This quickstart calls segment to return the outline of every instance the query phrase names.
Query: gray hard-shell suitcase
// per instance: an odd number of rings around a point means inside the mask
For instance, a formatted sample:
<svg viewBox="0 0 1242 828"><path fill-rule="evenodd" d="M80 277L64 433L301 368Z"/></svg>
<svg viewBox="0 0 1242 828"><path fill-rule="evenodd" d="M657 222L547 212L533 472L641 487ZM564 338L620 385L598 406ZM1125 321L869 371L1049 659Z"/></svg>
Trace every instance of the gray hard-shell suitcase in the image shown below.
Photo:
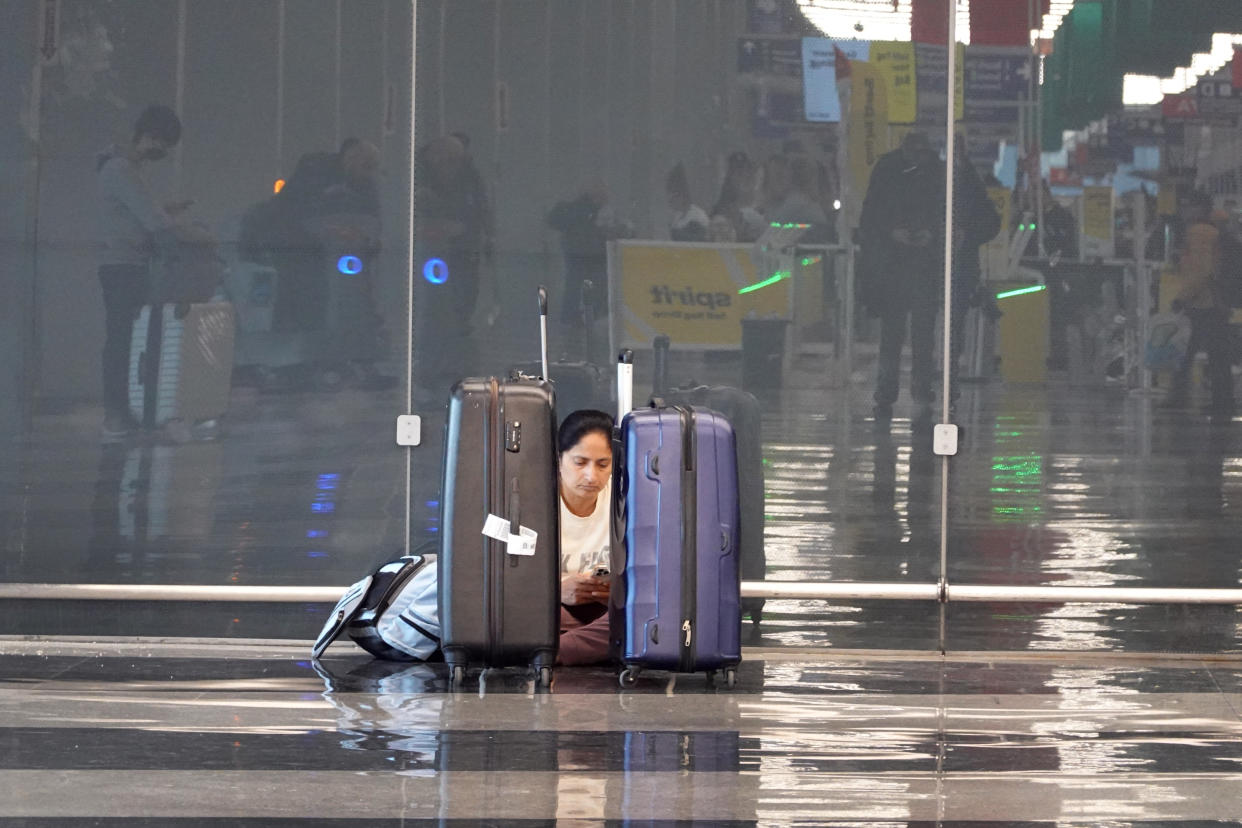
<svg viewBox="0 0 1242 828"><path fill-rule="evenodd" d="M549 684L559 638L560 551L555 396L548 380L521 375L507 379L495 377L464 379L455 385L450 397L443 475L439 577L439 608L442 651L455 685L461 682L470 663L493 667L529 664L536 670L541 685ZM540 307L546 363L546 291L540 287ZM533 536L533 547L525 548L516 538ZM484 534L485 527L501 537Z"/></svg>

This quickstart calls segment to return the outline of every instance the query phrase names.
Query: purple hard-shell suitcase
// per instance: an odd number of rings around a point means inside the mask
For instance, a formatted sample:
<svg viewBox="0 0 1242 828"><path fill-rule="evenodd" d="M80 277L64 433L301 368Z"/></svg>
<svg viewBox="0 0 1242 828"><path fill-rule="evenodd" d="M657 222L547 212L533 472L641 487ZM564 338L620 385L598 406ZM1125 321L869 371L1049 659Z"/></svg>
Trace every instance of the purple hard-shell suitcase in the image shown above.
<svg viewBox="0 0 1242 828"><path fill-rule="evenodd" d="M552 385L543 378L521 377L506 380L490 377L463 380L453 387L446 430L438 591L441 626L441 648L455 686L463 680L468 663L480 662L489 667L531 664L543 686L549 685L559 639L560 550L555 401ZM522 526L537 533L534 555L512 554L507 543L481 533L490 515L507 520L514 534ZM541 313L546 315L546 293L540 288Z"/></svg>
<svg viewBox="0 0 1242 828"><path fill-rule="evenodd" d="M620 464L616 494L624 503L623 545L624 567L621 585L625 608L619 649L626 668L621 677L622 685L631 685L643 667L683 672L724 671L728 687L733 687L741 658L740 637L739 510L735 437L729 422L718 412L696 406L669 406L635 410L624 417L620 429Z"/></svg>

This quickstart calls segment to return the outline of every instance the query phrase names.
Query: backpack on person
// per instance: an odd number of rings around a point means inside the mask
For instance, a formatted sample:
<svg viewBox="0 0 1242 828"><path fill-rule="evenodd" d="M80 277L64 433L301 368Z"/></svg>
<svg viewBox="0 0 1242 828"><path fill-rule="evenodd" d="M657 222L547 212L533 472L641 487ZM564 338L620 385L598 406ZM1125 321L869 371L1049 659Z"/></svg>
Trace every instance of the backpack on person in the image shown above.
<svg viewBox="0 0 1242 828"><path fill-rule="evenodd" d="M1216 277L1217 287L1222 301L1230 308L1242 308L1242 239L1230 231L1224 230L1219 235L1220 255L1220 269Z"/></svg>

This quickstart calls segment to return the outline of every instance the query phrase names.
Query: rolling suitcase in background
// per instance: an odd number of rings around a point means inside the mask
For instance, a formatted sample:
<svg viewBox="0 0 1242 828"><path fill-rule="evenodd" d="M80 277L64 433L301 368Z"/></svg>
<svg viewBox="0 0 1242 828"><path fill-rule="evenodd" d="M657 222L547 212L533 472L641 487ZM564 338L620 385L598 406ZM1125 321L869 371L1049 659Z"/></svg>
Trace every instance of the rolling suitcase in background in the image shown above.
<svg viewBox="0 0 1242 828"><path fill-rule="evenodd" d="M280 330L276 322L276 309L281 287L280 274L276 268L244 260L232 265L225 273L225 292L234 307L237 318L234 360L239 382L252 382L260 386L274 386L282 379L296 382L299 369L311 362L310 333L293 330Z"/></svg>
<svg viewBox="0 0 1242 828"><path fill-rule="evenodd" d="M620 463L613 493L624 502L624 525L621 550L614 547L614 568L623 563L622 594L625 615L618 631L620 654L625 666L620 678L622 686L632 686L642 668L714 674L724 670L727 687L733 688L741 657L740 636L739 515L735 437L729 422L717 411L690 405L656 406L625 413L619 427ZM621 354L619 377L632 376L629 353ZM622 412L632 395L618 388Z"/></svg>
<svg viewBox="0 0 1242 828"><path fill-rule="evenodd" d="M687 385L671 389L668 378L670 338L661 334L653 340L654 367L652 396L667 405L688 405L705 407L720 412L733 425L737 449L737 466L740 512L739 545L741 580L763 581L766 575L766 562L764 534L764 510L765 488L761 435L762 408L754 395L739 388L728 386ZM762 621L764 598L742 598L741 611L756 625Z"/></svg>
<svg viewBox="0 0 1242 828"><path fill-rule="evenodd" d="M161 304L144 306L134 324L130 350L129 397L131 413L145 428L154 429L179 419L188 425L220 418L228 409L233 361L234 311L230 303Z"/></svg>
<svg viewBox="0 0 1242 828"><path fill-rule="evenodd" d="M560 554L555 395L547 379L520 376L505 380L495 377L464 379L454 386L450 398L446 437L441 518L442 535L438 585L442 651L454 685L460 684L469 663L480 662L489 668L530 663L543 686L549 685L559 638ZM539 290L543 356L546 365L546 290Z"/></svg>
<svg viewBox="0 0 1242 828"><path fill-rule="evenodd" d="M551 363L545 372L538 363L526 363L513 367L513 372L537 376L542 375L550 377L556 392L558 415L561 419L574 411L584 409L609 410L611 400L604 373L599 366L591 361L592 347L591 331L594 323L594 314L591 302L593 283L588 280L583 283L581 302L584 328L583 360L571 360L566 357Z"/></svg>

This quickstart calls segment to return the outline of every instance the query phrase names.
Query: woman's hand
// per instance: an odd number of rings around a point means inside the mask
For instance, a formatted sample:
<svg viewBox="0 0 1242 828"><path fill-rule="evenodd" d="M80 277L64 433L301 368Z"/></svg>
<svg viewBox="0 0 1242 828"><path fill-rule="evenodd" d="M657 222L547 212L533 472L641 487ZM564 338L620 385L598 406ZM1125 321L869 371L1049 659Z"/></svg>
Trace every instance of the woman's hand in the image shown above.
<svg viewBox="0 0 1242 828"><path fill-rule="evenodd" d="M607 577L601 578L586 574L567 574L562 577L561 598L561 603L570 606L574 606L595 603L607 603L609 595L609 581Z"/></svg>

